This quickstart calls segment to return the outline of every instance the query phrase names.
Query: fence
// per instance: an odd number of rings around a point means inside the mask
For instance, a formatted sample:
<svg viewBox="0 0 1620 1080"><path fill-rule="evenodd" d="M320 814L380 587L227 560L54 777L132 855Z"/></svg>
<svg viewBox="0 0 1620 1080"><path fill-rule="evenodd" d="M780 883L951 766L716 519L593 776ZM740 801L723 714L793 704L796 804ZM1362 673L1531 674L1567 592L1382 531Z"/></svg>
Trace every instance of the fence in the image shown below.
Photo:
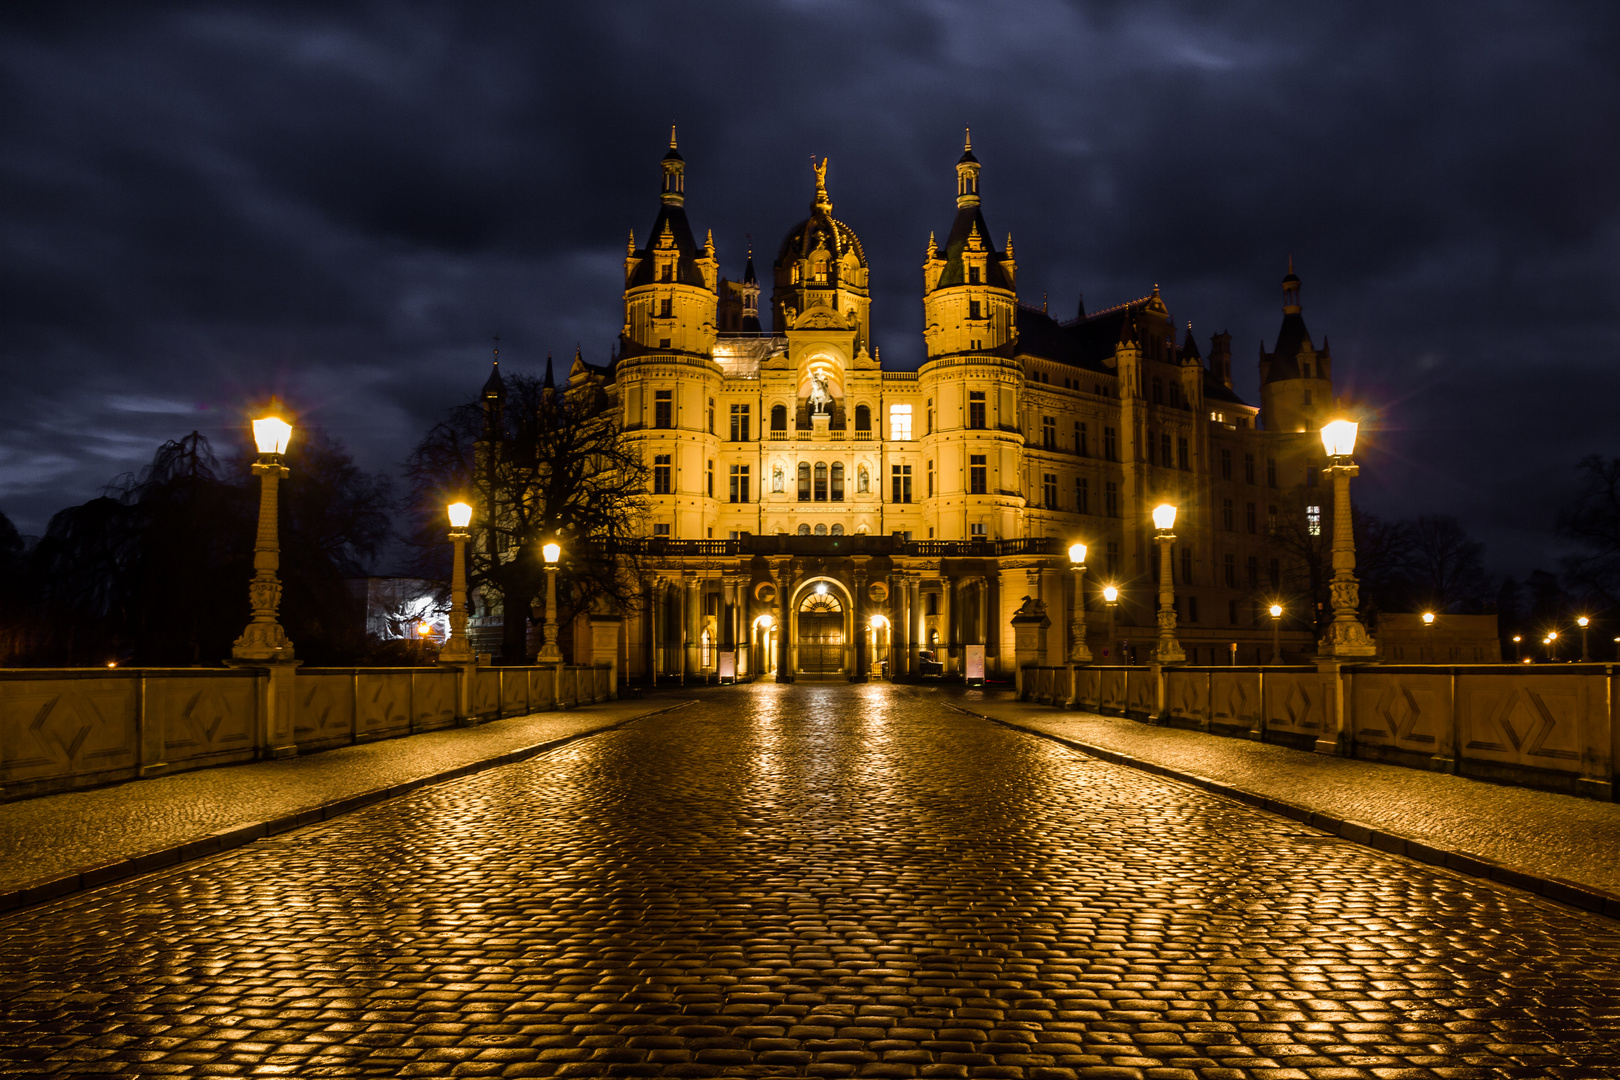
<svg viewBox="0 0 1620 1080"><path fill-rule="evenodd" d="M359 668L88 669L25 669L0 671L0 798L14 798L172 772L312 751L605 700L616 695L611 665L592 666Z"/></svg>
<svg viewBox="0 0 1620 1080"><path fill-rule="evenodd" d="M1019 674L1022 699L1375 760L1612 799L1620 753L1620 725L1613 721L1620 702L1620 674L1609 664L1526 665L1324 665L1314 666L1214 667L1023 666Z"/></svg>

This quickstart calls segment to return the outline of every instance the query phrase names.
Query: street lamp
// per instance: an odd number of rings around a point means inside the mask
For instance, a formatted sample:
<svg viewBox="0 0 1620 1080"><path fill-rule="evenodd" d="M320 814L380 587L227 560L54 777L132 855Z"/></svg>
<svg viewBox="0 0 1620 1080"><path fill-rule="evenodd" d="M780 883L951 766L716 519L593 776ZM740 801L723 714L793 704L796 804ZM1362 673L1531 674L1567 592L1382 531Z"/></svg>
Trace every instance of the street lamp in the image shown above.
<svg viewBox="0 0 1620 1080"><path fill-rule="evenodd" d="M1119 597L1119 591L1116 586L1110 584L1101 589L1107 614L1107 648L1117 665L1118 661L1118 651L1115 639L1115 624L1116 608Z"/></svg>
<svg viewBox="0 0 1620 1080"><path fill-rule="evenodd" d="M1069 548L1069 557L1074 580L1074 597L1071 617L1070 640L1070 662L1074 664L1086 664L1093 660L1086 643L1085 606L1083 587L1083 579L1086 567L1087 546L1083 543L1074 543Z"/></svg>
<svg viewBox="0 0 1620 1080"><path fill-rule="evenodd" d="M1323 652L1334 658L1374 657L1377 651L1358 615L1359 591L1354 572L1355 556L1348 481L1360 471L1352 460L1358 427L1356 422L1343 419L1327 423L1320 433L1329 459L1327 470L1334 480L1334 514L1332 548L1333 577L1329 588L1335 617L1329 627Z"/></svg>
<svg viewBox="0 0 1620 1080"><path fill-rule="evenodd" d="M1515 648L1515 663L1520 662L1521 658L1521 648L1522 636L1517 634L1512 636L1512 641Z"/></svg>
<svg viewBox="0 0 1620 1080"><path fill-rule="evenodd" d="M453 558L448 639L439 654L440 661L450 663L469 663L473 657L467 635L468 616L466 603L465 546L469 536L468 530L473 512L469 504L459 501L449 504L447 509L451 528L449 534L453 547Z"/></svg>
<svg viewBox="0 0 1620 1080"><path fill-rule="evenodd" d="M557 563L560 556L560 546L554 541L543 545L541 550L545 563L547 581L544 632L544 642L538 656L538 663L549 664L561 663L562 657L557 644L556 601L556 581Z"/></svg>
<svg viewBox="0 0 1620 1080"><path fill-rule="evenodd" d="M1271 661L1272 665L1281 664L1280 651L1280 620L1284 610L1280 604L1274 603L1269 607L1269 613L1272 621L1273 639L1273 652Z"/></svg>
<svg viewBox="0 0 1620 1080"><path fill-rule="evenodd" d="M293 430L292 425L279 415L279 403L272 399L269 413L251 422L259 455L251 470L261 478L261 495L253 564L254 574L249 586L252 617L241 636L233 643L232 658L245 661L289 661L293 659L293 646L277 618L282 589L279 580L278 484L290 474L283 461Z"/></svg>
<svg viewBox="0 0 1620 1080"><path fill-rule="evenodd" d="M1420 615L1425 628L1424 639L1424 649L1429 653L1429 662L1435 662L1435 656L1430 632L1435 624L1435 616L1433 612L1426 611Z"/></svg>
<svg viewBox="0 0 1620 1080"><path fill-rule="evenodd" d="M1555 661L1558 636L1557 631L1549 631L1544 640L1544 642L1547 646L1548 662Z"/></svg>
<svg viewBox="0 0 1620 1080"><path fill-rule="evenodd" d="M1153 508L1152 517L1156 530L1155 538L1161 547L1159 593L1157 662L1161 664L1180 663L1185 661L1185 656L1175 636L1176 620L1172 574L1172 562L1171 545L1175 538L1172 531L1177 513L1177 506L1166 503Z"/></svg>
<svg viewBox="0 0 1620 1080"><path fill-rule="evenodd" d="M1583 615L1577 618L1577 623L1581 630L1581 654L1580 658L1581 662L1589 662L1588 641L1588 630L1590 623L1589 618Z"/></svg>

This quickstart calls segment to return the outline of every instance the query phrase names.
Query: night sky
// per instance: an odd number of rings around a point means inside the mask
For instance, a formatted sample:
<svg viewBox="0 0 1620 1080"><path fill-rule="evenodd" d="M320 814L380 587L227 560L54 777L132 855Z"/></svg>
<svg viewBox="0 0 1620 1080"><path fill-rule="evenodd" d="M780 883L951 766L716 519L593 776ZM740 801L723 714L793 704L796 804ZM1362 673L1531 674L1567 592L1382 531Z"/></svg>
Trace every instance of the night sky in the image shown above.
<svg viewBox="0 0 1620 1080"><path fill-rule="evenodd" d="M1494 571L1519 573L1557 558L1550 525L1585 454L1615 454L1620 357L1620 4L798 3L130 3L9 3L0 10L0 507L28 534L193 427L233 450L245 409L274 391L350 447L364 467L393 474L426 427L485 380L492 334L501 335L503 366L537 372L548 353L606 361L619 328L624 241L653 221L670 122L679 123L693 227L712 228L725 274L739 278L750 233L765 265L810 202L810 155L828 155L835 212L861 235L874 274L875 341L891 366L921 362L920 265L929 231L949 229L963 126L971 124L990 227L1015 239L1022 299L1067 315L1140 297L1158 282L1178 324L1231 333L1239 392L1257 402L1257 352L1281 322L1279 282L1293 254L1313 339L1331 338L1337 385L1377 416L1356 497L1386 516L1453 513L1486 543Z"/></svg>

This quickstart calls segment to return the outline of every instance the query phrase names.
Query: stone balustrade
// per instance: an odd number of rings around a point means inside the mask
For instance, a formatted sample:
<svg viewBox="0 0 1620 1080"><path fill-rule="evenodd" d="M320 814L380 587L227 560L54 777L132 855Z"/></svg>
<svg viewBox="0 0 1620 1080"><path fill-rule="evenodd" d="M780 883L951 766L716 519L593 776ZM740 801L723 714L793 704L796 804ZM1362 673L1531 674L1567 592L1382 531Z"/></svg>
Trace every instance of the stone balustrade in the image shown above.
<svg viewBox="0 0 1620 1080"><path fill-rule="evenodd" d="M1253 667L1065 666L1026 665L1019 670L1021 699L1331 753L1609 799L1613 799L1620 751L1620 725L1613 720L1620 703L1620 673L1610 664L1522 665L1389 665L1328 663Z"/></svg>
<svg viewBox="0 0 1620 1080"><path fill-rule="evenodd" d="M309 668L292 665L232 668L0 669L0 799L22 797L160 774L307 752L616 698L616 672L611 662L589 665Z"/></svg>

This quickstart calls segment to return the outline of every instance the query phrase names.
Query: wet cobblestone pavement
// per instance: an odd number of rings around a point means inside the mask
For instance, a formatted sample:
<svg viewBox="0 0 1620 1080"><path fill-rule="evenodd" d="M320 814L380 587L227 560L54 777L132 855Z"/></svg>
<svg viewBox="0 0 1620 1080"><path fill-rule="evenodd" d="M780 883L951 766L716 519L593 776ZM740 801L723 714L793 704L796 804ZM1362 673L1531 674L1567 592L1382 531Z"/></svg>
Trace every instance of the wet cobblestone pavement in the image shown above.
<svg viewBox="0 0 1620 1080"><path fill-rule="evenodd" d="M764 685L742 688L529 761L448 783L210 859L0 919L0 1072L135 1075L444 1076L732 1075L1219 1078L1620 1076L1620 924L1341 842L1204 792L1081 756L1050 742L943 709L902 688Z"/></svg>

